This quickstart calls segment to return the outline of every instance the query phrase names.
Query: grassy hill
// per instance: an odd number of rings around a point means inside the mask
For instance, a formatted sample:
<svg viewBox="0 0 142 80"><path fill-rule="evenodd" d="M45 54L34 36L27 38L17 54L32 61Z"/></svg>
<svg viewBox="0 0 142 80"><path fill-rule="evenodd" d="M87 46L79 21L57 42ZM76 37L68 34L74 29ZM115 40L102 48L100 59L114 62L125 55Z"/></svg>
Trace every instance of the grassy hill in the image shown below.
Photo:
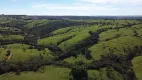
<svg viewBox="0 0 142 80"><path fill-rule="evenodd" d="M20 35L0 35L0 39L3 40L24 40L24 37Z"/></svg>
<svg viewBox="0 0 142 80"><path fill-rule="evenodd" d="M46 59L48 59L48 57L52 57L51 53L50 55L50 50L46 49L41 51L39 51L36 49L29 49L30 46L25 44L8 44L10 45L5 45L11 50L12 54L12 59L9 60L8 63L14 63L27 61L29 59L33 57L40 56L40 55L44 57ZM0 61L6 60L7 59L6 55L7 53L7 49L1 48L0 49L0 58L1 56Z"/></svg>
<svg viewBox="0 0 142 80"><path fill-rule="evenodd" d="M10 73L6 74L0 76L0 80L10 80L8 79L12 80L15 80L15 78L19 80L40 80L38 79L45 80L69 80L69 75L68 75L70 71L70 69L66 68L62 68L50 66L46 66L44 69L44 73L43 74L41 69L40 71L40 68L38 72L22 72L21 75L15 75L14 73Z"/></svg>
<svg viewBox="0 0 142 80"><path fill-rule="evenodd" d="M95 45L88 49L91 50L92 54L91 52L93 59L98 59L102 56L100 55L105 55L109 53L120 54L126 54L128 49L133 50L134 47L137 46L142 46L142 40L135 37L128 36L124 37L121 37L110 40L109 41L101 42Z"/></svg>
<svg viewBox="0 0 142 80"><path fill-rule="evenodd" d="M45 80L49 79L47 80L69 80L70 78L69 74L71 70L67 68L62 68L51 66L47 66L45 67L40 69L36 72L23 72L19 75L14 75L16 74L12 72L10 73L4 74L0 76L0 79L5 80L10 80L8 79L12 80L15 80L15 78L19 80L38 80L40 79ZM120 74L116 71L111 68L109 69L103 68L99 70L88 70L88 80L105 80L109 79L114 80L124 80ZM43 71L44 68L44 73L42 73ZM110 75L109 77L106 75Z"/></svg>
<svg viewBox="0 0 142 80"><path fill-rule="evenodd" d="M142 71L141 73L142 67L141 69L142 65L142 56L138 56L140 57L135 57L132 61L134 71L138 80L141 80L142 78Z"/></svg>
<svg viewBox="0 0 142 80"><path fill-rule="evenodd" d="M1 20L0 25L0 41L1 39L0 46L0 80L40 80L38 79L45 80L69 80L72 78L82 77L85 78L87 73L88 80L127 80L131 79L134 80L138 79L141 80L141 65L142 43L142 22L139 20L109 20L105 19L91 20L50 20L40 19L42 20L34 19L29 20L23 19L19 20L11 19L9 20ZM9 48L12 53L12 58L6 62L7 57L6 55ZM76 79L79 80L84 80L82 79ZM12 45L11 43L12 40Z"/></svg>

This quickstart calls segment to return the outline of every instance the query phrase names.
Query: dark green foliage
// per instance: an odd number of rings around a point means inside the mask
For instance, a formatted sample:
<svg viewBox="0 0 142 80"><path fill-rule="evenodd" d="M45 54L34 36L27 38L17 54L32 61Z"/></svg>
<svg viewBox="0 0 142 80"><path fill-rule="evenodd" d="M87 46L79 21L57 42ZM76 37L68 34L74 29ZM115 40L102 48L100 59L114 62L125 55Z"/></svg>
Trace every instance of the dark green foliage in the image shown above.
<svg viewBox="0 0 142 80"><path fill-rule="evenodd" d="M27 44L33 45L37 45L37 43L38 37L33 35L26 35L24 38L24 43Z"/></svg>
<svg viewBox="0 0 142 80"><path fill-rule="evenodd" d="M88 80L88 76L87 69L82 66L76 66L72 68L71 73L73 77L73 80Z"/></svg>
<svg viewBox="0 0 142 80"><path fill-rule="evenodd" d="M18 70L17 70L15 74L16 75L20 75L20 72L22 71Z"/></svg>
<svg viewBox="0 0 142 80"><path fill-rule="evenodd" d="M80 42L77 44L72 48L68 51L61 54L59 57L60 60L67 58L72 56L77 57L77 55L81 53L81 54L85 55L87 59L91 59L93 57L90 55L90 51L88 51L88 48L92 45L96 44L98 41L99 37L99 33L100 33L105 30L99 30L95 33L90 31L89 34L92 36L86 39L81 42Z"/></svg>
<svg viewBox="0 0 142 80"><path fill-rule="evenodd" d="M25 41L21 40L0 40L0 45L4 45L17 43L23 43Z"/></svg>
<svg viewBox="0 0 142 80"><path fill-rule="evenodd" d="M89 50L88 53L87 51L85 55L86 59L90 60L91 58L92 60L91 52Z"/></svg>
<svg viewBox="0 0 142 80"><path fill-rule="evenodd" d="M127 77L127 80L136 80L135 76L136 76L133 70L128 70L126 74L130 77Z"/></svg>
<svg viewBox="0 0 142 80"><path fill-rule="evenodd" d="M135 33L133 34L135 37L139 37L139 33L136 31L132 31Z"/></svg>
<svg viewBox="0 0 142 80"><path fill-rule="evenodd" d="M41 25L37 25L37 26L30 29L28 31L29 34L37 35L41 37L42 38L49 36L52 36L52 34L48 34L55 30L62 28L64 28L68 26L75 26L79 25L86 24L86 22L80 22L65 20L61 20L59 21L52 21L46 24Z"/></svg>

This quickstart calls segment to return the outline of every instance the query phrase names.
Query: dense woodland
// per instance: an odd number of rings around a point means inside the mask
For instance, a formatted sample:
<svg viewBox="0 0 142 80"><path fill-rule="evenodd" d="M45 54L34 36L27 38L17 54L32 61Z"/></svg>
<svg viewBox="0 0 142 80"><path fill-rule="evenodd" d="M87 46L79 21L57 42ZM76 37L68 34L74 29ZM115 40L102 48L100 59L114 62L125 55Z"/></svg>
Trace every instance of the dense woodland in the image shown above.
<svg viewBox="0 0 142 80"><path fill-rule="evenodd" d="M32 80L30 79L39 80L40 77L43 80L48 80L46 79L53 80L141 80L142 72L140 72L142 68L142 17L114 16L102 16L98 17L90 16L37 16L15 15L0 15L0 80L10 79L13 80ZM6 57L7 49L10 49L12 53L12 57L9 61L4 61L8 58ZM23 78L24 76L28 76L24 79Z"/></svg>

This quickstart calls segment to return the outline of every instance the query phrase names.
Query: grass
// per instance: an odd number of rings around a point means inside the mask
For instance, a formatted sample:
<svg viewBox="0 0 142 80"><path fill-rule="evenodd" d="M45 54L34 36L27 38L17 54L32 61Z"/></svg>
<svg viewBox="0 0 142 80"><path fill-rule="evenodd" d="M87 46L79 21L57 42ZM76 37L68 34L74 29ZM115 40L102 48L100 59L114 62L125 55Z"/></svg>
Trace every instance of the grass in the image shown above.
<svg viewBox="0 0 142 80"><path fill-rule="evenodd" d="M97 70L88 70L88 74L89 80L101 80L100 72Z"/></svg>
<svg viewBox="0 0 142 80"><path fill-rule="evenodd" d="M74 36L73 38L61 43L59 46L61 49L66 50L70 49L72 47L85 39L91 36L89 33L89 31L95 32L99 29L101 29L101 27L97 26L92 26L88 27L83 27L79 29L79 30L75 28L74 32L75 31L78 31L80 33L76 34L75 38ZM112 26L110 26L105 26L102 28L108 28ZM72 30L71 29L71 31L72 31Z"/></svg>
<svg viewBox="0 0 142 80"><path fill-rule="evenodd" d="M64 33L71 29L71 27L65 27L67 28L62 28L52 32L52 34L54 34L55 35Z"/></svg>
<svg viewBox="0 0 142 80"><path fill-rule="evenodd" d="M100 37L99 40L100 42L113 39L118 37L129 36L133 36L134 34L134 30L138 32L140 37L142 37L142 26L141 28L142 25L137 25L127 28L121 28L117 31L118 30L109 30L100 34L99 37Z"/></svg>
<svg viewBox="0 0 142 80"><path fill-rule="evenodd" d="M125 28L121 28L121 29L118 30L120 31L114 30L109 30L100 34L99 36L100 36L99 40L100 42L113 39L118 37L127 36L132 36L133 34L132 28L127 28L129 29Z"/></svg>
<svg viewBox="0 0 142 80"><path fill-rule="evenodd" d="M136 57L132 60L133 68L134 71L138 80L142 80L142 56L137 56L139 57Z"/></svg>
<svg viewBox="0 0 142 80"><path fill-rule="evenodd" d="M71 37L69 36L77 35L75 34L77 33L73 32L69 34L64 35L66 34L64 34L56 35L52 37L53 36L45 38L38 40L38 44L41 45L57 45L57 43L65 39Z"/></svg>
<svg viewBox="0 0 142 80"><path fill-rule="evenodd" d="M17 28L11 27L0 27L0 31L8 31L17 32L21 32L22 30Z"/></svg>
<svg viewBox="0 0 142 80"><path fill-rule="evenodd" d="M109 41L101 42L95 45L88 49L91 51L91 56L92 54L93 59L97 60L100 59L101 55L106 55L107 53L122 54L126 54L123 49L125 48L127 51L128 48L132 49L136 46L138 46L142 45L142 40L139 39L135 37L129 36L124 36L126 37L121 37L110 40Z"/></svg>
<svg viewBox="0 0 142 80"><path fill-rule="evenodd" d="M48 20L28 20L27 22L29 23L24 26L27 28L31 28L42 25L48 23Z"/></svg>
<svg viewBox="0 0 142 80"><path fill-rule="evenodd" d="M141 42L142 36L142 30L141 26L142 26L140 23L139 25L135 25L131 27L127 28L121 28L117 31L118 30L109 30L100 34L99 37L99 43L88 49L92 51L92 55L94 59L99 59L101 55L107 55L105 54L112 52L110 53L121 54L125 54L124 49L124 47L127 51L128 48L132 49L136 46L138 46L142 45L142 40ZM134 34L133 30L134 32L134 30L138 32L139 37L137 38L133 36Z"/></svg>
<svg viewBox="0 0 142 80"><path fill-rule="evenodd" d="M136 30L138 33L141 39L142 39L142 24L137 24L139 25L132 26L133 30Z"/></svg>
<svg viewBox="0 0 142 80"><path fill-rule="evenodd" d="M76 44L90 36L88 32L84 31L83 33L83 31L79 33L79 34L74 37L73 38L61 43L59 46L61 49L65 50L69 49L75 45Z"/></svg>
<svg viewBox="0 0 142 80"><path fill-rule="evenodd" d="M132 26L132 28L139 28L137 29L142 28L142 24L140 24Z"/></svg>
<svg viewBox="0 0 142 80"><path fill-rule="evenodd" d="M6 45L11 49L24 49L22 48L28 49L29 47L29 45L23 44L8 44L10 45Z"/></svg>
<svg viewBox="0 0 142 80"><path fill-rule="evenodd" d="M97 32L96 31L96 30L104 28L109 28L113 26L106 26L100 27L95 25L93 26L88 27L82 26L70 27L59 29L57 30L52 32L53 34L57 34L56 35L41 39L38 40L38 44L41 45L57 45L58 42L60 42L65 39L71 36L75 35L74 37L65 41L60 44L59 43L59 47L63 50L67 50L69 49L80 42L89 37L90 37L89 31ZM69 28L70 30L71 28L71 30L67 32L66 32ZM59 33L63 33L62 35ZM67 33L65 33L62 32L65 32Z"/></svg>
<svg viewBox="0 0 142 80"><path fill-rule="evenodd" d="M87 60L83 55L78 55L77 58L73 57L68 58L64 59L64 61L71 64L75 64L76 62L80 62L80 61L84 63L91 63L91 60Z"/></svg>
<svg viewBox="0 0 142 80"><path fill-rule="evenodd" d="M92 62L92 60L98 60L99 58L100 60L101 55L105 55L109 53L120 54L126 54L125 50L123 49L127 50L130 48L132 51L135 46L139 46L142 45L142 25L140 24L127 28L122 28L117 31L118 30L109 30L100 34L99 35L99 42L93 46L88 49L92 52L91 53L93 59L91 60L87 60L82 54L78 55L77 58L73 57L67 58L62 61L72 64L76 64L78 62L83 62L87 64ZM104 21L104 20L89 20L85 22L104 22L105 26L100 25L86 26L80 25L82 26L77 26L62 28L52 32L54 36L46 37L48 38L39 39L38 42L39 45L55 45L65 39L69 38L70 36L74 36L74 37L67 40L58 45L61 49L65 51L72 48L73 47L80 42L89 37L90 37L89 31L95 32L100 29L111 28L116 28L116 23L118 23L118 27L122 27L124 23L125 24L129 24L125 22L134 23L138 23L134 20L116 20L118 21L108 20ZM40 69L36 72L21 72L21 75L17 75L13 72L1 75L0 76L0 80L50 80L69 80L70 76L69 77L69 72L72 70L68 68L62 68L50 66L46 66L44 70L44 74L43 72L42 74L43 68ZM54 56L50 55L51 51L46 48L45 50L39 51L36 49L28 49L30 45L22 44L10 44L6 46L8 46L12 52L12 59L9 60L8 63L12 63L23 62L33 57L39 56L42 55L45 59L49 59ZM88 74L89 80L123 80L122 75L118 72L113 69L102 68L98 70L88 70ZM136 77L140 80L142 80L142 71L141 67L142 57L141 56L137 57L136 57L132 60L133 68L136 74ZM32 28L36 26L40 26L48 23L48 21L46 20L28 20L28 24L24 27L31 28ZM11 35L3 36L5 35L0 35L0 39L7 40L24 39L24 37L20 35ZM2 48L0 48L0 61L5 60L7 59L6 54L7 50ZM2 28L0 26L0 30L1 30L5 31L10 29L14 31L14 29L8 27ZM140 37L134 37L133 34L133 30L137 31ZM111 25L105 24L109 22L113 24Z"/></svg>
<svg viewBox="0 0 142 80"><path fill-rule="evenodd" d="M70 78L69 74L71 71L71 69L67 68L62 68L50 66L46 66L44 69L44 73L43 70L43 68L40 69L36 72L21 72L21 74L19 75L15 75L15 73L13 73L13 72L1 75L0 76L0 80L16 80L14 79L19 80L41 80L39 79L44 80L69 80ZM100 70L88 70L88 80L123 80L122 76L116 71L112 69L109 71L105 68L101 68ZM111 75L110 78L107 76L107 72L108 73Z"/></svg>
<svg viewBox="0 0 142 80"><path fill-rule="evenodd" d="M38 72L21 72L21 75L16 75L13 73L9 73L2 75L0 75L0 80L69 80L70 77L69 76L70 69L66 68L62 68L50 66L46 66L44 70L44 73L40 73L40 71Z"/></svg>
<svg viewBox="0 0 142 80"><path fill-rule="evenodd" d="M24 45L20 44L9 44L11 45L7 45L10 49L12 53L12 59L11 59L7 62L12 63L23 62L33 57L39 56L41 54L44 58L45 59L50 58L48 57L53 57L50 55L50 51L46 48L46 49L42 51L38 51L37 49L28 49L29 45L25 45L24 43ZM7 59L6 55L7 51L6 49L0 48L0 60L6 60Z"/></svg>
<svg viewBox="0 0 142 80"><path fill-rule="evenodd" d="M113 69L112 68L108 70L109 69L103 68L102 68L98 70L88 70L88 75L89 79L87 80L124 80L122 76L119 74L121 73L119 73Z"/></svg>
<svg viewBox="0 0 142 80"><path fill-rule="evenodd" d="M70 31L63 34L60 34L56 35L41 39L38 40L38 44L41 45L56 45L56 44L64 39L68 38L68 37L76 35L75 38L71 38L73 39L77 39L75 40L70 40L72 41L68 40L70 41L67 40L67 42L65 40L65 43L68 43L66 42L71 43L69 45L74 43L72 42L76 43L74 41L78 42L79 40L80 42L80 38L85 38L83 37L89 36L88 31L89 30L85 31L84 29L86 28L82 27L72 27L72 28ZM66 27L68 28L59 29L51 33L57 34L58 33L62 33L62 32L67 30L65 29L70 29L71 27ZM60 44L59 47L63 49L64 49L64 44L65 46L64 42Z"/></svg>
<svg viewBox="0 0 142 80"><path fill-rule="evenodd" d="M52 32L52 34L56 34L56 35L45 38L41 39L38 40L38 44L41 45L58 45L56 44L64 39L68 38L68 37L76 35L80 33L79 31L85 28L81 27L68 27L66 28L62 28ZM67 30L69 29L71 29L68 33ZM59 34L62 33L64 34ZM65 32L66 32L66 33L65 34Z"/></svg>
<svg viewBox="0 0 142 80"><path fill-rule="evenodd" d="M19 35L0 35L0 39L3 40L23 40L25 38L23 36Z"/></svg>

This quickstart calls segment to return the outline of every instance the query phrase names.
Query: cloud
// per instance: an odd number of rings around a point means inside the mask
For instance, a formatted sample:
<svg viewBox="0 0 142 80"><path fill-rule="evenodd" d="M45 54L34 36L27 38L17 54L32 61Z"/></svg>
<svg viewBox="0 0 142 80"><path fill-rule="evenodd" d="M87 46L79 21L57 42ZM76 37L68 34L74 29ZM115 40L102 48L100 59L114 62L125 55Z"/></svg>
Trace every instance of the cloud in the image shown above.
<svg viewBox="0 0 142 80"><path fill-rule="evenodd" d="M82 2L94 3L98 3L102 4L107 3L115 3L119 1L117 0L78 0Z"/></svg>
<svg viewBox="0 0 142 80"><path fill-rule="evenodd" d="M19 1L17 0L10 0L13 1Z"/></svg>
<svg viewBox="0 0 142 80"><path fill-rule="evenodd" d="M103 5L103 6L101 5L89 3L75 3L73 4L33 4L32 7L34 10L40 10L41 12L43 11L44 13L43 14L59 15L140 15L142 12L142 11L139 10L142 8L132 7L122 7L124 8L119 7L115 7L111 5Z"/></svg>
<svg viewBox="0 0 142 80"><path fill-rule="evenodd" d="M125 5L123 4L130 5L142 5L142 0L78 0L81 2L95 3L98 4L122 4Z"/></svg>
<svg viewBox="0 0 142 80"><path fill-rule="evenodd" d="M33 10L34 9L38 9L51 10L62 10L60 11L65 10L62 12L67 11L74 11L72 12L80 11L84 11L85 14L87 10L88 11L90 12L95 11L116 11L119 9L108 6L104 6L104 7L93 4L89 4L85 3L86 4L82 3L75 3L73 4L69 4L71 5L65 4L38 4L32 5Z"/></svg>
<svg viewBox="0 0 142 80"><path fill-rule="evenodd" d="M2 9L0 12L1 13L5 14L6 13L16 14L20 14L37 15L82 15L89 16L106 15L141 15L142 13L141 9L142 6L130 5L132 6L125 6L124 3L126 3L128 0L124 0L124 1L123 5L121 2L121 5L120 4L121 1L122 3L122 0L76 0L75 2L70 4L66 3L67 4L51 3L39 3L41 2L30 4L28 8L24 8L22 7L23 9L18 8L14 9L16 8L11 9L13 8L7 9ZM134 1L129 0L130 1L127 5L132 3ZM136 2L134 3L136 3L140 0L135 0Z"/></svg>

